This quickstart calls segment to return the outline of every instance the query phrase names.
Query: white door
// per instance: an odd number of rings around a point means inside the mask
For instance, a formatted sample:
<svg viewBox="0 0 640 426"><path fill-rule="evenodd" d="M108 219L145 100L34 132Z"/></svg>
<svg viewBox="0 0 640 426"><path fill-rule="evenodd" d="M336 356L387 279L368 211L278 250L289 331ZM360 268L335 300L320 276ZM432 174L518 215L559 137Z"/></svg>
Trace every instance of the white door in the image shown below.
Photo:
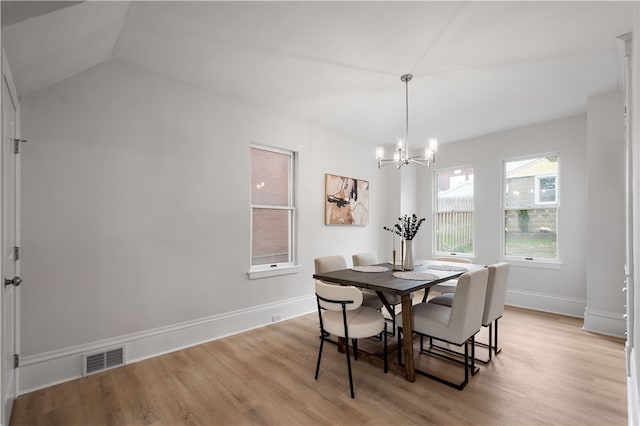
<svg viewBox="0 0 640 426"><path fill-rule="evenodd" d="M3 280L0 284L1 330L0 354L1 358L0 366L1 384L0 395L2 400L0 420L4 426L8 426L16 393L16 367L13 356L17 353L16 345L17 331L16 300L20 281L19 274L18 230L19 182L19 156L16 151L16 146L20 147L17 138L17 105L11 85L11 79L5 70L5 64L3 64L2 81L2 126L1 177L2 181L1 190L1 234L2 246L1 250L2 260L1 268Z"/></svg>

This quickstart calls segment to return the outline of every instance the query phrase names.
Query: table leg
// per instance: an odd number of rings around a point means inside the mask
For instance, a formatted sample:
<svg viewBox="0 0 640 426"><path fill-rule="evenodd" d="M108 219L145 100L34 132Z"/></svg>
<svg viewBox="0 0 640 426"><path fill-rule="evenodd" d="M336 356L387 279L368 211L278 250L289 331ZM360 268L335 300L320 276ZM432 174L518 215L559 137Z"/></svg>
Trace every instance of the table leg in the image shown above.
<svg viewBox="0 0 640 426"><path fill-rule="evenodd" d="M389 314L393 315L394 311L390 304L388 302L386 298L382 292L378 291L376 291L376 292L378 296L389 313Z"/></svg>
<svg viewBox="0 0 640 426"><path fill-rule="evenodd" d="M429 296L430 287L426 287L424 290L425 293L424 294L422 301L422 303L426 303L427 302L428 294Z"/></svg>
<svg viewBox="0 0 640 426"><path fill-rule="evenodd" d="M414 359L413 348L413 326L412 305L411 294L406 294L401 296L402 310L403 338L402 340L403 344L405 372L406 379L411 382L415 381Z"/></svg>

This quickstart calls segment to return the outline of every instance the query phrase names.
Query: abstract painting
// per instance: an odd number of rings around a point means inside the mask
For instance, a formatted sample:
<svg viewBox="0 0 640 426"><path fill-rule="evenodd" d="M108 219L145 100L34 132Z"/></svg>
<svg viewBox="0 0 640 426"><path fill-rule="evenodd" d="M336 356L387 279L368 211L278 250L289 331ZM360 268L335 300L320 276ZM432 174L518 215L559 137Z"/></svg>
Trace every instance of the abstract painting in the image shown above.
<svg viewBox="0 0 640 426"><path fill-rule="evenodd" d="M325 225L366 225L368 222L369 198L369 182L364 180L340 176L329 174L325 174Z"/></svg>

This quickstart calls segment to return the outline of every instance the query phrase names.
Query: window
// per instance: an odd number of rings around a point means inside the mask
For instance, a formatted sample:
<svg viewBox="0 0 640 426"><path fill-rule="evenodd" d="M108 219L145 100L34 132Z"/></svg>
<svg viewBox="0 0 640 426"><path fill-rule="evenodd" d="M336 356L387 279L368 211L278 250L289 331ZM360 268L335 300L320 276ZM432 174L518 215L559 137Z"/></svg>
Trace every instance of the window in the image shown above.
<svg viewBox="0 0 640 426"><path fill-rule="evenodd" d="M559 162L558 153L545 156L541 156L515 160L504 161L504 255L508 257L522 257L526 260L558 260L557 239L557 222L559 203Z"/></svg>
<svg viewBox="0 0 640 426"><path fill-rule="evenodd" d="M456 253L473 253L473 221L474 199L473 168L460 168L440 171L435 171L436 195L434 206L434 218L435 252L451 254Z"/></svg>
<svg viewBox="0 0 640 426"><path fill-rule="evenodd" d="M251 270L256 271L294 265L294 232L295 228L294 211L293 171L294 167L294 153L292 152L259 146L251 146Z"/></svg>
<svg viewBox="0 0 640 426"><path fill-rule="evenodd" d="M536 176L535 185L535 202L537 205L544 204L556 204L556 176L554 175L552 176Z"/></svg>

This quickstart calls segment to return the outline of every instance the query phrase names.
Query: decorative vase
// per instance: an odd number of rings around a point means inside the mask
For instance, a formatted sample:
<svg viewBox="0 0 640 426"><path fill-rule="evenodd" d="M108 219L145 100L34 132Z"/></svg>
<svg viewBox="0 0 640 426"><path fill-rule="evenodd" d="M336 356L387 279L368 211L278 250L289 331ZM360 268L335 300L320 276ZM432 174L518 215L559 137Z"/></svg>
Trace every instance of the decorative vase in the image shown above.
<svg viewBox="0 0 640 426"><path fill-rule="evenodd" d="M405 245L404 262L403 264L404 270L413 270L414 268L414 264L412 250L412 240L405 240Z"/></svg>

